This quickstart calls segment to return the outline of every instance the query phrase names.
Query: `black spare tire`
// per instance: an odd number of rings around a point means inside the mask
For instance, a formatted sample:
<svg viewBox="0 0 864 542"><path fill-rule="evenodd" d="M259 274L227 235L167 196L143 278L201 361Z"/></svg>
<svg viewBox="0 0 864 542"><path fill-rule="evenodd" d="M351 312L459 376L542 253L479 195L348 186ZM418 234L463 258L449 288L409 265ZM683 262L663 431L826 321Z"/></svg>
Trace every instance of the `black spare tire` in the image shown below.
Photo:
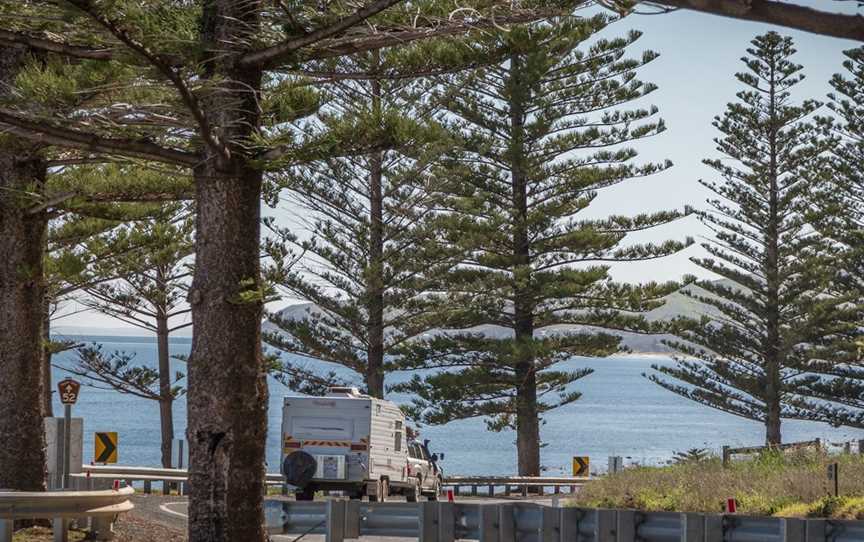
<svg viewBox="0 0 864 542"><path fill-rule="evenodd" d="M314 476L317 468L317 463L314 457L309 453L302 451L296 451L285 457L282 466L282 472L285 477L288 484L302 488L308 485Z"/></svg>

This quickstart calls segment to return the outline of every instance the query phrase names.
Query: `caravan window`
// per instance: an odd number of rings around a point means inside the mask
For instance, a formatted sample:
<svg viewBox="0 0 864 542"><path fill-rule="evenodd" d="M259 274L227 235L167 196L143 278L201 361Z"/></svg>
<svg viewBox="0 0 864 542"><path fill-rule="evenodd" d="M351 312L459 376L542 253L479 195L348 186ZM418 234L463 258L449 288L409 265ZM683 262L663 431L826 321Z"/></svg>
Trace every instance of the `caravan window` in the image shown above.
<svg viewBox="0 0 864 542"><path fill-rule="evenodd" d="M296 417L292 420L292 437L301 440L336 440L353 441L353 420L337 418L313 417L300 416Z"/></svg>
<svg viewBox="0 0 864 542"><path fill-rule="evenodd" d="M401 443L402 435L401 431L402 427L402 422L397 420L394 424L395 431L394 436L395 441L394 444L394 451L400 452L402 449L402 441Z"/></svg>

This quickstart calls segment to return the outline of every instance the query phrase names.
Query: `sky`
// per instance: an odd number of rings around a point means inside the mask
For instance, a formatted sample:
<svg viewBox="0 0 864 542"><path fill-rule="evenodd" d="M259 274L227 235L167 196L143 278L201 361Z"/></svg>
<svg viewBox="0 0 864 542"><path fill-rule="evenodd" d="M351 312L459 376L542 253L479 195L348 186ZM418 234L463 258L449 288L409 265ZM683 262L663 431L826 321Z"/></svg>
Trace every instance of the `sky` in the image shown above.
<svg viewBox="0 0 864 542"><path fill-rule="evenodd" d="M682 209L686 204L702 209L709 194L697 181L701 179L719 180L715 172L700 162L706 158L719 158L713 139L720 134L712 125L713 118L721 113L742 87L733 75L744 68L741 58L754 37L769 30L775 30L794 39L798 52L792 59L804 67L805 80L794 89L796 99L814 98L823 101L830 88L828 81L833 74L842 71L843 51L857 46L856 42L801 32L785 28L681 10L673 13L658 15L631 15L604 29L604 37L622 35L633 28L644 33L631 49L633 57L647 48L661 55L638 73L641 80L655 83L659 87L644 103L657 105L667 126L666 133L637 143L641 159L648 161L672 160L675 166L661 173L647 178L626 182L602 191L590 210L598 217L614 214L629 215L667 209ZM693 247L681 253L656 261L617 265L612 270L613 279L630 282L677 279L686 274L700 274L700 269L688 260L701 252L701 248ZM671 238L682 239L692 235L699 241L705 230L693 217L631 237L634 242L659 241ZM91 312L83 312L59 320L54 324L59 328L73 326L116 331L127 326L113 319ZM856 13L856 2L835 2L831 0L797 0L798 5ZM272 213L282 222L290 223L293 210L283 205ZM65 312L77 308L73 304Z"/></svg>

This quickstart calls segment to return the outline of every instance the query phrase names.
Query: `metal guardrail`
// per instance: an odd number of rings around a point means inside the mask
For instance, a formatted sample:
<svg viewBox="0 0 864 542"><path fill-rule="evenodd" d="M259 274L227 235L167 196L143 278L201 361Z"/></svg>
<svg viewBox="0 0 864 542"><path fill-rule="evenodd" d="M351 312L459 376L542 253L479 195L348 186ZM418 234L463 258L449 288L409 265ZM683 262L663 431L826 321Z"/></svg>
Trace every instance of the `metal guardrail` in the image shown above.
<svg viewBox="0 0 864 542"><path fill-rule="evenodd" d="M321 502L300 502L283 500L265 502L268 531L272 534L325 534L327 542L341 542L345 539L367 536L394 536L418 539L422 542L453 542L458 539L477 540L484 542L861 542L864 538L864 521L845 521L661 512L574 508L556 508L527 503L483 504L457 503L367 503L356 501L333 500Z"/></svg>
<svg viewBox="0 0 864 542"><path fill-rule="evenodd" d="M822 443L821 439L817 438L814 440L788 443L768 446L761 446L741 447L735 448L728 446L722 446L722 461L724 466L728 466L731 461L733 455L756 454L772 451L784 452L812 448L818 450L822 450Z"/></svg>
<svg viewBox="0 0 864 542"><path fill-rule="evenodd" d="M181 492L185 494L185 485L188 481L188 471L184 469L173 469L150 467L109 465L82 465L82 472L70 475L77 485L89 489L100 482L109 482L117 479L127 481L128 486L135 481L144 482L144 493L150 493L152 482L162 482L167 485L176 484L181 486ZM269 485L281 485L284 481L283 475L276 473L267 473L265 482Z"/></svg>
<svg viewBox="0 0 864 542"><path fill-rule="evenodd" d="M135 492L130 486L116 490L82 491L28 492L0 491L0 542L11 542L13 521L17 519L53 519L54 542L66 542L68 535L68 527L71 519L85 517L92 519L90 530L95 540L110 540L112 536L112 524L117 515L132 510L134 506L129 499Z"/></svg>
<svg viewBox="0 0 864 542"><path fill-rule="evenodd" d="M575 493L577 488L591 479L587 477L530 477L480 476L451 476L444 480L443 487L453 487L455 495L460 495L461 487L469 487L472 496L478 495L478 488L486 487L488 496L494 496L496 488L504 488L504 494L509 496L514 488L524 496L528 496L529 488L542 495L546 487L552 487L554 494L559 494L562 488L569 488L569 493Z"/></svg>
<svg viewBox="0 0 864 542"><path fill-rule="evenodd" d="M503 488L506 495L510 495L514 489L526 497L531 489L538 490L533 493L543 494L545 488L553 488L554 494L559 494L562 488L568 488L571 493L590 479L586 477L526 477L486 476L453 476L445 479L442 486L454 488L454 493L458 496L462 487L469 487L472 495L478 495L478 488L487 488L490 496L495 493L496 488ZM145 494L150 492L152 482L177 483L186 483L188 478L187 470L132 466L104 465L82 465L82 472L70 476L81 486L87 486L82 480L107 481L117 479L144 482ZM276 473L267 473L267 485L279 485L284 483L283 475Z"/></svg>

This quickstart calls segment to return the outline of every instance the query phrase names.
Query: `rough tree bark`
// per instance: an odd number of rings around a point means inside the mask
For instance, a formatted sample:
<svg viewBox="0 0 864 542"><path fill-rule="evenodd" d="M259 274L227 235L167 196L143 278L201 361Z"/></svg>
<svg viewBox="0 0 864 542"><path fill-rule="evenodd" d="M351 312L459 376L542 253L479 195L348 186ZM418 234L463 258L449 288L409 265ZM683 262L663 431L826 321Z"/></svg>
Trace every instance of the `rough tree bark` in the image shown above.
<svg viewBox="0 0 864 542"><path fill-rule="evenodd" d="M531 292L531 261L528 225L528 189L522 160L525 155L524 142L524 122L525 114L523 105L527 91L519 80L519 69L521 58L514 54L511 58L511 101L510 105L511 157L511 175L513 206L515 213L512 226L514 233L513 243L514 249L514 335L517 360L515 367L516 389L516 418L518 469L520 476L540 476L540 451L539 414L537 408L536 372L532 346L534 332L533 309L533 296Z"/></svg>
<svg viewBox="0 0 864 542"><path fill-rule="evenodd" d="M203 161L194 171L196 190L196 264L189 298L194 328L188 371L188 438L190 450L190 489L188 536L190 542L265 542L263 507L268 394L262 353L260 328L263 309L260 270L260 204L263 175L251 165L246 143L260 122L259 102L262 74L258 68L238 68L233 55L259 27L260 2L206 1L202 18L204 80L201 107L212 132L203 149Z"/></svg>
<svg viewBox="0 0 864 542"><path fill-rule="evenodd" d="M384 398L384 299L383 274L384 270L383 257L383 209L382 176L383 152L374 152L370 158L370 219L369 264L367 287L369 319L368 326L368 343L366 380L369 394L374 397ZM378 80L373 79L371 83L373 114L381 118L381 86Z"/></svg>
<svg viewBox="0 0 864 542"><path fill-rule="evenodd" d="M772 127L769 136L769 213L765 239L766 249L765 271L767 295L765 300L767 315L766 321L765 368L766 385L765 396L766 411L765 415L766 437L766 446L781 445L781 403L782 399L780 367L782 362L781 357L780 315L779 266L778 256L779 248L779 224L781 219L778 215L779 196L777 155L778 151L777 133L778 127ZM776 85L771 84L769 90L769 107L768 116L772 119L776 117ZM773 63L771 69L771 80L775 79Z"/></svg>
<svg viewBox="0 0 864 542"><path fill-rule="evenodd" d="M27 209L35 203L26 194L38 193L43 189L47 170L38 146L9 135L0 136L0 370L0 432L3 442L0 448L0 487L25 491L45 490L46 461L43 418L44 414L43 379L43 306L45 291L43 272L43 253L47 230L47 216L43 213L28 214ZM27 50L6 48L0 50L0 97L12 88L14 78L26 60Z"/></svg>
<svg viewBox="0 0 864 542"><path fill-rule="evenodd" d="M46 295L43 304L43 311L42 315L43 321L43 344L42 349L43 353L42 366L43 398L43 413L45 417L53 417L53 397L52 374L52 357L53 355L51 341L51 321L50 296Z"/></svg>
<svg viewBox="0 0 864 542"><path fill-rule="evenodd" d="M172 468L172 441L174 437L173 414L173 404L174 398L171 391L171 376L168 319L164 312L158 311L156 319L157 331L157 350L160 390L159 405L160 409L161 447L161 458L162 466L166 468ZM157 270L157 277L161 271Z"/></svg>

